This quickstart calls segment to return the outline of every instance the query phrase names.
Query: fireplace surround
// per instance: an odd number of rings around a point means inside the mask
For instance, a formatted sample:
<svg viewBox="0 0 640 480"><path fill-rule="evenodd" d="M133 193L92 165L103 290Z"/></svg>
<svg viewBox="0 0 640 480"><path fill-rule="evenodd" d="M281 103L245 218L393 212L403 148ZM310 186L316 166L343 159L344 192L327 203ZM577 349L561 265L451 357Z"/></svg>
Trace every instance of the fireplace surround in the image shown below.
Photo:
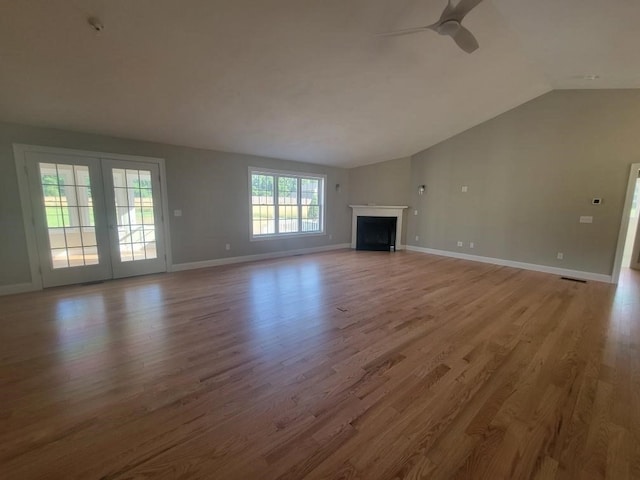
<svg viewBox="0 0 640 480"><path fill-rule="evenodd" d="M395 219L395 231L393 238L395 246L395 250L399 250L405 248L401 238L403 215L403 211L409 207L405 206L369 205L350 205L353 211L352 220L352 237L351 248L358 249L358 221L360 217L373 217L377 218L386 217L390 217ZM380 245L376 250L383 250ZM386 250L389 251L389 245L387 244ZM374 243L382 243L376 241L374 236Z"/></svg>

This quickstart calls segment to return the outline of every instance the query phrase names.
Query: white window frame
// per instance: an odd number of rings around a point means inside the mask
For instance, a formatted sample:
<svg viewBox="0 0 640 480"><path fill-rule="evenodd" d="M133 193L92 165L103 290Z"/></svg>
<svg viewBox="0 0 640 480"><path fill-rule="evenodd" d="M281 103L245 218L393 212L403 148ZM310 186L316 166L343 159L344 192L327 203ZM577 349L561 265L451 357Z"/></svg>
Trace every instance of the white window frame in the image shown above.
<svg viewBox="0 0 640 480"><path fill-rule="evenodd" d="M248 193L249 207L250 241L256 241L294 237L301 237L325 235L326 190L327 178L322 174L269 169L256 167L249 167L248 172ZM254 234L252 182L252 178L254 174L261 174L274 176L274 219L276 232L271 234ZM279 224L278 184L277 177L296 177L298 180L298 188L297 205L299 209L298 221L299 223L299 231L282 233L277 232ZM320 230L303 232L301 228L302 219L301 208L301 179L306 179L319 180L321 184L319 194Z"/></svg>

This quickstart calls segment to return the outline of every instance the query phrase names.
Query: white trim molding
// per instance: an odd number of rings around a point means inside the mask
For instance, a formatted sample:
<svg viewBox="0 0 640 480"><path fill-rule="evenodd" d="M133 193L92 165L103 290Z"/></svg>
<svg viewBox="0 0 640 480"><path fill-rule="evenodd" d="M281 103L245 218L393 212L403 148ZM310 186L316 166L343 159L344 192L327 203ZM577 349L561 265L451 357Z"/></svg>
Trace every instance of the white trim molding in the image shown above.
<svg viewBox="0 0 640 480"><path fill-rule="evenodd" d="M487 257L442 250L413 246L406 246L406 250L417 252L460 259L478 262L510 267L546 273L578 279L595 281L607 283L612 283L612 276L608 275L554 267L542 265L508 260L491 257Z"/></svg>
<svg viewBox="0 0 640 480"><path fill-rule="evenodd" d="M404 248L402 241L402 233L403 211L409 207L407 206L366 205L349 205L352 209L352 231L351 248L355 250L357 241L357 219L359 216L388 217L394 217L397 219L396 226L396 250L400 250Z"/></svg>
<svg viewBox="0 0 640 480"><path fill-rule="evenodd" d="M213 267L232 264L243 263L262 260L281 258L285 257L317 253L350 248L350 244L346 243L317 247L283 251L233 257L222 258L218 259L195 262L176 264L173 265L171 271L174 272Z"/></svg>
<svg viewBox="0 0 640 480"><path fill-rule="evenodd" d="M631 165L626 194L624 206L620 223L620 227L612 275L612 283L618 284L622 268L623 257L627 235L628 232L634 192L640 169L640 163L635 163Z"/></svg>

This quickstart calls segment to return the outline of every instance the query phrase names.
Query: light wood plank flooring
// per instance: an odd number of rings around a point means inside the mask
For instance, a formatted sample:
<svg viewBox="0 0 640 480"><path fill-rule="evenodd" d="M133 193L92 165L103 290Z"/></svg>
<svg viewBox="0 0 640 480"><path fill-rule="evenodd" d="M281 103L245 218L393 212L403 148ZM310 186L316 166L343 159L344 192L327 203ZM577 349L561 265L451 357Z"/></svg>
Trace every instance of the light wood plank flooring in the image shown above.
<svg viewBox="0 0 640 480"><path fill-rule="evenodd" d="M640 479L640 280L637 273L625 272L622 286L564 281L551 275L408 252L389 253L343 251L65 288L0 298L0 479L362 479Z"/></svg>

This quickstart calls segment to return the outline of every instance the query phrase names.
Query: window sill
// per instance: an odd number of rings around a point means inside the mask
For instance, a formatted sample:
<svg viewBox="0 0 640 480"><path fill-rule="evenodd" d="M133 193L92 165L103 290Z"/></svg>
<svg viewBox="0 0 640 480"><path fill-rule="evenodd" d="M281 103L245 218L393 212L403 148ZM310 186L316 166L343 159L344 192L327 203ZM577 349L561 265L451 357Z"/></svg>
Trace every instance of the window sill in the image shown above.
<svg viewBox="0 0 640 480"><path fill-rule="evenodd" d="M294 233L278 234L274 234L255 236L250 236L250 241L262 241L271 240L288 239L309 237L326 236L326 232L309 232L307 233Z"/></svg>

